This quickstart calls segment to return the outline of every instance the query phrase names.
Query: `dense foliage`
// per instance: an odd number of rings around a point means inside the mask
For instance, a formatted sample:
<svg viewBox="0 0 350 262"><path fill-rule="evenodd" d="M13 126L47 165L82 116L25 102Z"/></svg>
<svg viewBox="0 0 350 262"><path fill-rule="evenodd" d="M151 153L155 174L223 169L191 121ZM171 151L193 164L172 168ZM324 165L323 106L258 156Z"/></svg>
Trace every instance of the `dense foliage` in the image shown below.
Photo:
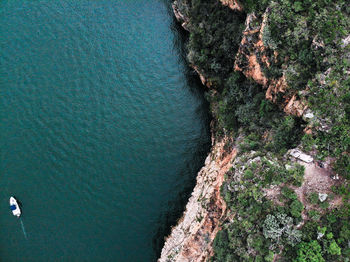
<svg viewBox="0 0 350 262"><path fill-rule="evenodd" d="M216 134L237 137L238 133L244 137L240 142L240 152L231 170L227 172L221 192L228 206L228 215L214 241L214 252L213 261L273 261L277 258L281 261L293 261L297 262L350 261L350 54L350 44L345 46L343 41L350 33L350 6L347 0L259 0L241 0L245 13L233 11L216 0L178 0L179 5L189 18L188 61L204 76L211 87L207 95L215 121ZM264 75L271 79L277 79L284 75L289 87L286 94L291 93L307 102L313 117L306 122L299 117L286 116L279 106L265 99L265 90L257 83L234 70L235 57L240 43L246 14L254 12L259 21L266 20L262 39L268 55L273 56L269 67L262 63ZM341 196L342 205L332 208L327 200L321 203L317 192L309 192L303 201L296 192L303 182L304 168L289 161L285 156L286 151L297 146L312 153L320 162L331 157L334 172L341 177L341 183L337 183L332 189L333 196ZM266 197L266 190L275 190L275 201ZM312 128L312 133L306 134L302 131L308 126ZM310 206L306 210L305 203Z"/></svg>
<svg viewBox="0 0 350 262"><path fill-rule="evenodd" d="M190 63L200 68L201 72L214 86L219 87L223 84L233 71L234 58L237 51L241 36L240 34L244 21L244 15L236 13L222 5L218 0L209 0L205 1L197 0L192 0L189 14L191 22L190 28L191 32L188 47L189 50L188 57Z"/></svg>

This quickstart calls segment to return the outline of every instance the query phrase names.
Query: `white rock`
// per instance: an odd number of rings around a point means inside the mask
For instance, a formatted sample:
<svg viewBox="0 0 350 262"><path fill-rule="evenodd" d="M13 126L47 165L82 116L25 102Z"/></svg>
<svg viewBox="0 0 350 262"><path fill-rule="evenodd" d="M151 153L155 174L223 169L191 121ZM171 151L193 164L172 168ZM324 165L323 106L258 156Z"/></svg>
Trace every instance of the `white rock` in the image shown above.
<svg viewBox="0 0 350 262"><path fill-rule="evenodd" d="M293 168L291 165L286 164L285 167L288 171L289 170Z"/></svg>
<svg viewBox="0 0 350 262"><path fill-rule="evenodd" d="M314 115L311 111L310 113L307 113L303 116L307 119L311 119L314 118Z"/></svg>
<svg viewBox="0 0 350 262"><path fill-rule="evenodd" d="M311 163L313 160L313 158L311 156L304 153L297 149L293 149L290 151L290 155L302 161L307 163Z"/></svg>
<svg viewBox="0 0 350 262"><path fill-rule="evenodd" d="M323 202L327 199L328 195L329 194L323 193L319 193L319 198L320 202Z"/></svg>
<svg viewBox="0 0 350 262"><path fill-rule="evenodd" d="M274 162L270 160L266 160L272 165L274 165Z"/></svg>
<svg viewBox="0 0 350 262"><path fill-rule="evenodd" d="M313 119L315 116L313 112L309 109L307 109L304 113L302 117L305 121L307 121Z"/></svg>
<svg viewBox="0 0 350 262"><path fill-rule="evenodd" d="M259 156L255 158L254 157L253 162L261 162L261 157Z"/></svg>
<svg viewBox="0 0 350 262"><path fill-rule="evenodd" d="M344 39L342 39L342 43L341 47L344 48L350 43L350 35L348 36Z"/></svg>
<svg viewBox="0 0 350 262"><path fill-rule="evenodd" d="M322 238L324 235L324 233L318 232L317 234L317 238L318 240Z"/></svg>
<svg viewBox="0 0 350 262"><path fill-rule="evenodd" d="M339 175L337 173L336 175L332 177L332 179L337 180L339 180Z"/></svg>

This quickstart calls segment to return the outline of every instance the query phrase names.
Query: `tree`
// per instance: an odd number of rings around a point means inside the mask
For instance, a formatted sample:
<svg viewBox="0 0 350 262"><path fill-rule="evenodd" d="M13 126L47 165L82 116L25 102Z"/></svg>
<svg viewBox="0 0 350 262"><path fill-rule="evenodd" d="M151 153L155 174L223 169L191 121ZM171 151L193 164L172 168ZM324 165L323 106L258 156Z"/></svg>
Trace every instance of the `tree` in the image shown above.
<svg viewBox="0 0 350 262"><path fill-rule="evenodd" d="M281 213L277 213L279 214L273 215L269 214L267 215L263 225L263 233L266 238L270 238L274 242L278 244L282 243L282 241L292 246L293 246L300 242L301 238L301 232L294 227L293 223L293 219L285 214Z"/></svg>
<svg viewBox="0 0 350 262"><path fill-rule="evenodd" d="M301 242L298 247L297 256L297 258L293 261L296 262L325 262L325 260L322 256L322 252L320 244L315 240L314 240L310 242Z"/></svg>
<svg viewBox="0 0 350 262"><path fill-rule="evenodd" d="M335 241L334 239L333 239L330 244L329 246L328 253L330 253L332 255L341 255L341 249Z"/></svg>
<svg viewBox="0 0 350 262"><path fill-rule="evenodd" d="M290 211L292 215L292 216L297 218L301 217L301 212L302 212L304 208L303 204L299 201L298 200L294 200L291 205L290 208L291 206L291 211Z"/></svg>

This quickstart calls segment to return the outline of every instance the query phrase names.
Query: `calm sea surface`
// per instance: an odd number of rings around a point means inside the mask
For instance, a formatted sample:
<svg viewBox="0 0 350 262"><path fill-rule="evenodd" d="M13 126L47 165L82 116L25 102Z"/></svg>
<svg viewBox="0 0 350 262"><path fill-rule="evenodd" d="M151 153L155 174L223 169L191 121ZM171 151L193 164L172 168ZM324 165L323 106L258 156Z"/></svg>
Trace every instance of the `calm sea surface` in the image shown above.
<svg viewBox="0 0 350 262"><path fill-rule="evenodd" d="M165 234L180 215L194 185L196 173L202 165L209 146L208 110L201 87L188 70L183 59L181 35L174 24L168 1L156 0L39 0L35 1L1 0L0 5L0 261L154 261L159 254ZM12 217L7 200L14 194L22 203L23 217L19 219Z"/></svg>

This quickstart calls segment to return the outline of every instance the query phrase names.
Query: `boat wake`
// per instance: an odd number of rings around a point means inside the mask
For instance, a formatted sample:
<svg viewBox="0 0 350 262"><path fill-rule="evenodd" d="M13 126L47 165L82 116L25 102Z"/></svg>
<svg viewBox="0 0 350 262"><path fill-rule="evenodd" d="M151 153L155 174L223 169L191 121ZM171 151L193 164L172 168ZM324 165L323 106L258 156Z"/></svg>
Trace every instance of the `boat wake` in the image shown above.
<svg viewBox="0 0 350 262"><path fill-rule="evenodd" d="M23 233L26 240L27 240L27 235L25 229L24 224L21 218L20 217L20 221Z"/></svg>

